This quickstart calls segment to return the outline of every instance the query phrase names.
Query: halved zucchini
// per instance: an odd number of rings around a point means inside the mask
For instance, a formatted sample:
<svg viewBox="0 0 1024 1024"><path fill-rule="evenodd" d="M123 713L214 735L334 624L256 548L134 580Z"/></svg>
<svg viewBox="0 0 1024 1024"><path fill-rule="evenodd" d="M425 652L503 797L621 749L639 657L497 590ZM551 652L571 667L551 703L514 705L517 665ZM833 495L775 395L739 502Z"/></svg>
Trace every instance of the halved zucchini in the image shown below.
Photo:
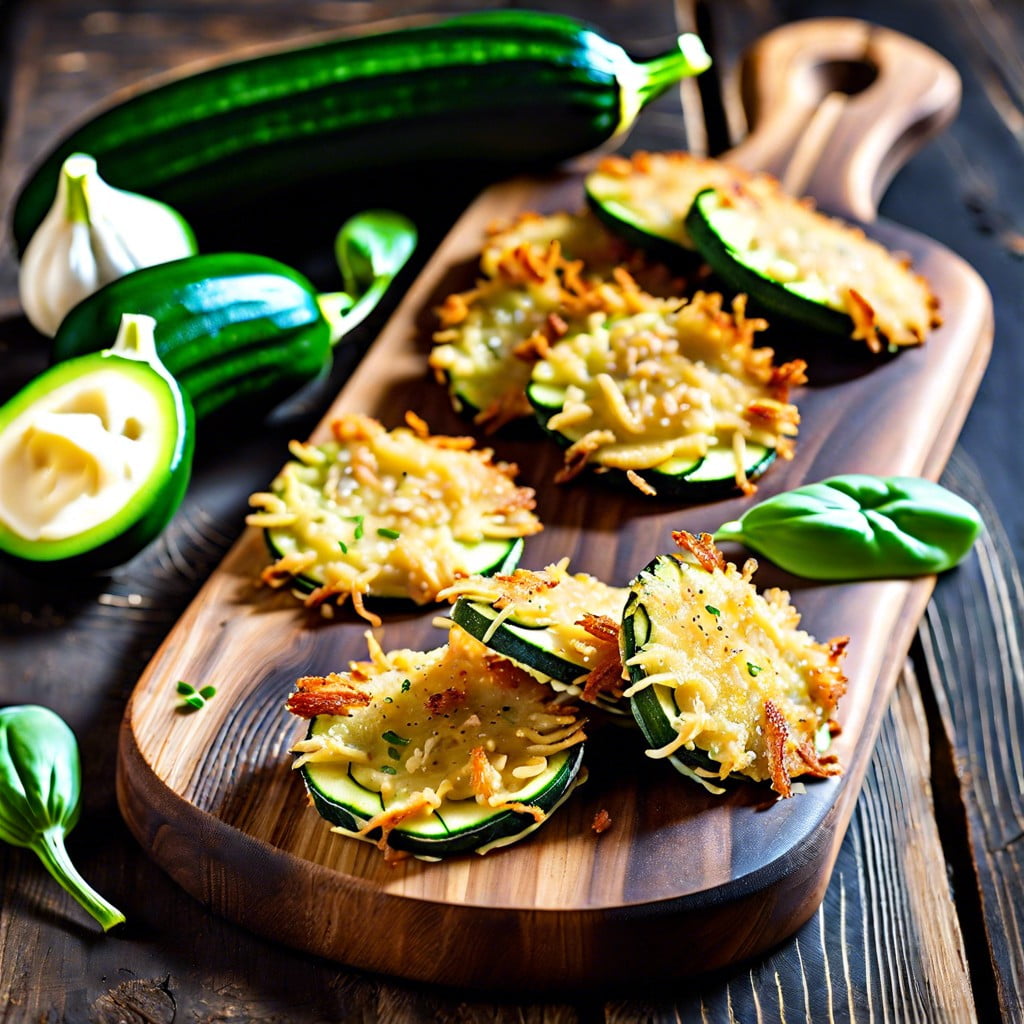
<svg viewBox="0 0 1024 1024"><path fill-rule="evenodd" d="M263 580L272 585L293 584L307 595L306 606L330 608L325 602L351 598L357 610L376 625L380 618L364 609L363 597L406 598L422 605L436 600L439 591L465 574L507 569L519 559L523 538L543 528L533 512L533 490L515 486L512 466L494 462L491 450L474 449L472 439L429 435L425 423L409 413L409 425L389 431L369 417L349 413L332 423L334 439L319 445L292 443L293 460L285 465L268 491L252 495L249 503L260 510L246 518L249 524L263 528L275 562L263 572Z"/></svg>
<svg viewBox="0 0 1024 1024"><path fill-rule="evenodd" d="M681 772L715 792L728 777L769 782L782 797L792 795L791 779L801 775L824 777L841 771L834 757L821 752L828 742L832 714L846 686L840 665L848 638L837 638L823 644L798 628L799 616L785 592L775 589L759 594L750 579L757 566L752 560L741 570L726 562L707 534L697 537L680 531L674 535L682 553L656 557L633 581L622 624L623 657L632 683L626 692L636 719L650 745L648 756L669 759Z"/></svg>
<svg viewBox="0 0 1024 1024"><path fill-rule="evenodd" d="M783 316L813 329L863 340L873 352L921 343L930 329L940 323L937 301L924 279L912 272L908 259L894 255L857 228L817 212L809 203L779 193L758 195L744 190L726 192L709 188L697 196L686 218L686 226L703 258L731 289L749 295L751 303L769 315Z"/></svg>
<svg viewBox="0 0 1024 1024"><path fill-rule="evenodd" d="M612 713L629 715L628 707L621 699L625 679L619 652L620 619L629 591L611 586L585 573L569 574L567 558L538 572L518 568L514 573L464 579L443 591L439 598L455 601L450 617L475 638L559 692L591 702Z"/></svg>
<svg viewBox="0 0 1024 1024"><path fill-rule="evenodd" d="M431 652L393 651L385 655L371 638L370 662L355 664L348 673L301 679L287 706L294 714L312 719L308 735L293 748L314 807L342 833L375 843L386 852L403 851L429 860L471 852L484 853L524 838L547 820L581 778L584 732L577 709L558 705L551 691L453 625L447 645Z"/></svg>
<svg viewBox="0 0 1024 1024"><path fill-rule="evenodd" d="M668 313L645 312L592 324L589 331L564 338L535 365L527 395L542 426L566 448L565 465L556 478L560 482L571 479L589 465L599 472L624 475L643 492L698 501L740 489L751 493L754 479L766 470L778 453L789 458L800 415L787 398L790 386L804 382L802 360L775 367L772 349L754 347L754 334L764 323L746 319L742 299L735 301L731 316L722 309L721 296L698 293L691 301Z"/></svg>

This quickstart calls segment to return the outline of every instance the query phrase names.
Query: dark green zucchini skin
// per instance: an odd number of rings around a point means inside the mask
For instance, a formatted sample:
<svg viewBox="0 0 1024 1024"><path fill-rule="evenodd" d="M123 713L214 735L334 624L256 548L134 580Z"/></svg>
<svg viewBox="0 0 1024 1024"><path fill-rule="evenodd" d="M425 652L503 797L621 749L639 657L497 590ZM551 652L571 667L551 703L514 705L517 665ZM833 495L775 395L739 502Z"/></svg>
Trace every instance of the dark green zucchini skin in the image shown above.
<svg viewBox="0 0 1024 1024"><path fill-rule="evenodd" d="M684 75L699 71L681 51L636 65L622 49L578 21L560 15L510 10L455 17L429 26L331 40L223 65L130 95L80 124L43 157L22 188L13 211L13 235L21 251L52 202L62 161L74 151L94 156L107 182L168 202L187 216L208 204L284 182L431 160L488 165L503 177L513 169L550 165L600 146L626 128L644 104Z"/></svg>
<svg viewBox="0 0 1024 1024"><path fill-rule="evenodd" d="M715 228L713 210L717 195L713 189L706 189L698 194L686 218L686 227L701 256L731 292L745 294L749 297L752 312L759 312L771 317L782 317L809 330L848 337L854 329L853 320L848 314L796 293L777 280L755 270L742 261L742 255L725 242Z"/></svg>
<svg viewBox="0 0 1024 1024"><path fill-rule="evenodd" d="M317 303L317 291L305 277L278 261L254 254L222 253L189 257L136 271L108 284L73 308L62 322L53 340L52 357L54 363L108 347L116 336L122 313L143 313L156 318L155 338L159 357L190 398L198 420L229 406L260 404L265 413L329 367L331 360L330 328Z"/></svg>
<svg viewBox="0 0 1024 1024"><path fill-rule="evenodd" d="M631 584L632 589L623 613L621 636L623 659L628 668L633 685L643 679L642 672L630 664L630 660L650 641L650 618L637 587L644 575L662 575L675 560L670 554L655 557L637 576ZM629 702L635 721L652 749L664 747L676 739L677 735L666 718L654 688L649 686L630 697ZM688 768L718 773L720 766L703 750L694 746L692 749L680 748L674 756ZM716 777L715 784L720 786L744 780L743 775L733 774L723 779Z"/></svg>
<svg viewBox="0 0 1024 1024"><path fill-rule="evenodd" d="M561 682L572 684L588 671L584 666L574 664L559 656L532 645L499 628L486 642L486 646L509 659ZM480 614L469 600L460 598L452 608L451 619L483 643L483 637L493 623L492 619ZM514 623L525 629L520 623Z"/></svg>
<svg viewBox="0 0 1024 1024"><path fill-rule="evenodd" d="M524 538L510 538L505 554L500 560L489 566L482 567L478 570L481 575L511 574L518 565L525 548ZM408 610L417 606L410 598L399 596L383 596L370 594L365 597L375 608ZM323 585L323 581L307 574L298 574L291 579L291 587L300 594L310 594ZM273 528L264 528L264 540L269 554L273 560L281 558L284 552L275 538Z"/></svg>

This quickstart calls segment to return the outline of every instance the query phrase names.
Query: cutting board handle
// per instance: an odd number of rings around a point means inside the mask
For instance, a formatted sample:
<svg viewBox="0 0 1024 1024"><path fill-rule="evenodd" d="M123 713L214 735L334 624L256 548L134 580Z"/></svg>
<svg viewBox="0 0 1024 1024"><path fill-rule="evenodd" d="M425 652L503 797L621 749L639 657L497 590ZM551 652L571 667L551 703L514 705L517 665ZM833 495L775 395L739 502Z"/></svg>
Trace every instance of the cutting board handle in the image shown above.
<svg viewBox="0 0 1024 1024"><path fill-rule="evenodd" d="M826 211L863 222L874 220L879 199L896 171L932 136L945 127L958 112L961 89L959 75L953 66L935 51L903 34L856 19L828 18L793 22L766 35L746 54L741 69L742 94L751 134L727 156L734 163L775 174L792 194L813 196Z"/></svg>

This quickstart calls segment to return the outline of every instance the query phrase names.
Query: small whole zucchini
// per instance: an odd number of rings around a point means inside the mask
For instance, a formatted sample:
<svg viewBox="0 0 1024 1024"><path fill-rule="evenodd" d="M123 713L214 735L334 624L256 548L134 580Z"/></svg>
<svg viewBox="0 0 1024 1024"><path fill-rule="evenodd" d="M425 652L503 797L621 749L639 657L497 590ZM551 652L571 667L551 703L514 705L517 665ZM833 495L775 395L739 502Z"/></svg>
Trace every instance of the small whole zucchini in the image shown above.
<svg viewBox="0 0 1024 1024"><path fill-rule="evenodd" d="M678 79L703 71L711 63L697 36L682 35L673 51L645 63L635 63L623 49L574 19L554 14L509 10L454 17L429 26L336 39L223 65L133 94L76 127L43 158L24 184L14 208L13 233L21 251L53 201L61 163L73 152L89 152L100 164L109 183L168 202L187 215L238 193L253 194L279 182L435 160L470 161L506 176L511 167L548 166L603 145L628 130L643 107Z"/></svg>
<svg viewBox="0 0 1024 1024"><path fill-rule="evenodd" d="M159 357L189 395L199 419L227 407L260 405L264 413L330 368L332 347L376 307L416 247L417 233L412 221L391 210L366 210L349 218L335 237L335 253L346 291L321 295L301 273L267 256L241 253L222 253L191 256L131 272L107 285L72 308L61 323L53 340L52 356L55 362L98 349L116 330L122 314L144 314L156 319L155 338Z"/></svg>
<svg viewBox="0 0 1024 1024"><path fill-rule="evenodd" d="M53 339L52 356L55 363L94 351L115 334L123 313L143 313L156 319L155 336L159 357L190 397L197 417L201 419L229 404L258 399L268 410L328 367L331 356L331 328L318 303L318 292L304 276L276 260L254 254L219 253L193 256L139 270L115 280L75 306L62 321Z"/></svg>

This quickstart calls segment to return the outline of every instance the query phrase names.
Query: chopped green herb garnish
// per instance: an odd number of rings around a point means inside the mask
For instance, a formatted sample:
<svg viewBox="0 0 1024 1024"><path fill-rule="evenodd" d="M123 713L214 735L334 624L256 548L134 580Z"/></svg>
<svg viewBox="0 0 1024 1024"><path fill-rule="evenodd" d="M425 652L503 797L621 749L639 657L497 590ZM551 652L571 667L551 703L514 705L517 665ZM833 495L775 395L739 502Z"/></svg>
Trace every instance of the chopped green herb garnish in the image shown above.
<svg viewBox="0 0 1024 1024"><path fill-rule="evenodd" d="M401 685L401 692L408 692L411 687L411 682L409 679L405 679Z"/></svg>
<svg viewBox="0 0 1024 1024"><path fill-rule="evenodd" d="M400 760L401 756L398 750L394 747L389 747L387 751L389 757L390 757L394 760Z"/></svg>
<svg viewBox="0 0 1024 1024"><path fill-rule="evenodd" d="M342 541L338 541L338 545L343 554L348 554L348 546Z"/></svg>
<svg viewBox="0 0 1024 1024"><path fill-rule="evenodd" d="M760 666L747 662L747 668L748 672L751 677L755 677L763 670Z"/></svg>
<svg viewBox="0 0 1024 1024"><path fill-rule="evenodd" d="M390 528L382 527L376 531L379 536L389 539L398 539L401 535L399 531Z"/></svg>
<svg viewBox="0 0 1024 1024"><path fill-rule="evenodd" d="M390 765L382 765L379 770L384 773L391 775L397 775L397 769Z"/></svg>
<svg viewBox="0 0 1024 1024"><path fill-rule="evenodd" d="M381 738L387 742L404 746L411 741L407 738L403 737L391 730L388 730L383 733Z"/></svg>
<svg viewBox="0 0 1024 1024"><path fill-rule="evenodd" d="M393 703L393 698L387 695L384 699L384 703Z"/></svg>
<svg viewBox="0 0 1024 1024"><path fill-rule="evenodd" d="M216 694L216 687L208 685L198 691L190 684L180 679L176 685L176 690L184 699L178 706L178 711L189 712L198 710L205 706L206 702Z"/></svg>
<svg viewBox="0 0 1024 1024"><path fill-rule="evenodd" d="M705 610L710 614L717 617L721 614L720 610L713 606L709 605L705 605Z"/></svg>
<svg viewBox="0 0 1024 1024"><path fill-rule="evenodd" d="M364 531L364 515L355 515L357 516L348 517L349 521L356 523L356 528L354 532L354 539L358 540L362 538Z"/></svg>

